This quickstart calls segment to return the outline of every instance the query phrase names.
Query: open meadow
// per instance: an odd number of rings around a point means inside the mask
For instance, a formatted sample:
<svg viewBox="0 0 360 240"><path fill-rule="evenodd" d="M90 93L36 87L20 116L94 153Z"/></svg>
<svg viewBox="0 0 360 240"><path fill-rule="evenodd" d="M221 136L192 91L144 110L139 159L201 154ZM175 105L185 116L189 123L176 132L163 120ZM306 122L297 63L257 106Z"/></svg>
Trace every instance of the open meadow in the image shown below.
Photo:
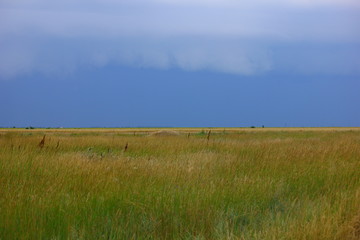
<svg viewBox="0 0 360 240"><path fill-rule="evenodd" d="M151 134L161 129L0 129L0 239L218 239L360 239L360 128L211 128L211 134L208 128L168 129L177 133ZM41 144L44 135L46 140Z"/></svg>

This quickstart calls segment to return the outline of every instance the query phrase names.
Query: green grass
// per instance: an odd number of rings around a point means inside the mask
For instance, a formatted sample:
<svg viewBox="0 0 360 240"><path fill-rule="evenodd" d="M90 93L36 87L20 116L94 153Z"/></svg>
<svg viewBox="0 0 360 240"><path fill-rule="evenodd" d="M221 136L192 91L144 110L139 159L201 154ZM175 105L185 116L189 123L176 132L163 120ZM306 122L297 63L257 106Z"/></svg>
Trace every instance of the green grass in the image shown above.
<svg viewBox="0 0 360 240"><path fill-rule="evenodd" d="M0 239L302 239L360 239L360 130L356 129L297 130L285 129L270 130L262 129L246 130L239 129L213 130L209 142L201 131L208 129L180 129L183 135L163 137L147 136L147 132L152 130L141 129L141 134L133 135L133 128L129 132L117 130L23 130L1 130L0 138ZM46 133L45 148L39 149L38 144ZM127 151L123 152L126 142L129 146ZM192 132L188 139L186 131Z"/></svg>

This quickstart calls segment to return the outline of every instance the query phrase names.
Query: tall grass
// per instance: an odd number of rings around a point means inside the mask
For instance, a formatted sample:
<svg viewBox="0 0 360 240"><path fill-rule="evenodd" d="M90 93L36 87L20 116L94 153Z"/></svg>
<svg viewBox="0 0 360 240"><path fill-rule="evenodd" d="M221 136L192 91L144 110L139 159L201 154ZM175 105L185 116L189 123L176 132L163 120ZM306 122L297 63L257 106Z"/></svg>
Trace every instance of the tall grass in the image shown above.
<svg viewBox="0 0 360 240"><path fill-rule="evenodd" d="M360 131L225 131L220 132L212 131L211 139L206 135L192 135L189 139L186 134L178 136L147 136L143 134L123 134L116 132L49 131L25 132L17 131L1 132L0 140L0 239L299 239L360 239ZM39 148L39 142L45 133L47 137L43 147Z"/></svg>

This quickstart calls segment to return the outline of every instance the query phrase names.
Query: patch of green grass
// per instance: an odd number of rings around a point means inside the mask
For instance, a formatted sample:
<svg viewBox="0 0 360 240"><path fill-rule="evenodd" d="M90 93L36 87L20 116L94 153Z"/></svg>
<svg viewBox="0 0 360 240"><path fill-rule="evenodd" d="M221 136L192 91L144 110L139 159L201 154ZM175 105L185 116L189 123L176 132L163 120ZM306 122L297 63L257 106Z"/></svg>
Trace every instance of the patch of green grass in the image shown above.
<svg viewBox="0 0 360 240"><path fill-rule="evenodd" d="M359 131L247 131L212 130L210 141L206 139L207 133L165 137L149 137L144 133L140 135L95 131L82 133L78 130L61 132L55 131L28 132L10 131L0 135L0 239L357 239L360 216L360 135ZM44 148L37 147L44 133L47 137ZM129 147L125 153L124 147L127 142Z"/></svg>

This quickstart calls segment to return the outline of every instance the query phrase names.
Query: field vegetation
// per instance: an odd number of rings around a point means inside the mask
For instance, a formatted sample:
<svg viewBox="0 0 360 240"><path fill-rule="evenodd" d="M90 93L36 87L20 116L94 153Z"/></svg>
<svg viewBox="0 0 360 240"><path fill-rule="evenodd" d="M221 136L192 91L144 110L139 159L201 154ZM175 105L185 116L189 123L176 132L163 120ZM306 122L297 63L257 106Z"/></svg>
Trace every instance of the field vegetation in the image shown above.
<svg viewBox="0 0 360 240"><path fill-rule="evenodd" d="M298 128L210 129L199 129L169 129L180 134L150 134L160 129L0 129L0 239L195 239L360 239L360 128L330 128L308 129Z"/></svg>

